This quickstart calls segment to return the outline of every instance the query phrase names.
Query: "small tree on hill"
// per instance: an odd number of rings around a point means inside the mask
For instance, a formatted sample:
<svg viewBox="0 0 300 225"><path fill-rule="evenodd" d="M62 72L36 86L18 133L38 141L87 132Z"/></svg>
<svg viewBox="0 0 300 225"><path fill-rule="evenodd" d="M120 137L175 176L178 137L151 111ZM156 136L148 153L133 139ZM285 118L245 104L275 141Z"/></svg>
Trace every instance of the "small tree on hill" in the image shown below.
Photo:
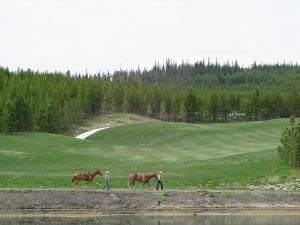
<svg viewBox="0 0 300 225"><path fill-rule="evenodd" d="M278 152L280 156L280 158L290 165L300 168L300 123L299 121L296 125L292 125L292 127L291 128L287 128L283 131L281 141L282 146L278 146Z"/></svg>

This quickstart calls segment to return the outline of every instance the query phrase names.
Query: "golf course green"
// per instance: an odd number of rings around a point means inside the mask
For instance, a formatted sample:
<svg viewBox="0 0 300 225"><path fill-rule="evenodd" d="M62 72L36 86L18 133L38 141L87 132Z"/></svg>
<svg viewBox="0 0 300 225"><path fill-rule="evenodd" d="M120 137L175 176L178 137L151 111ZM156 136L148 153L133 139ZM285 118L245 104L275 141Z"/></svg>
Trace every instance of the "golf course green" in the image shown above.
<svg viewBox="0 0 300 225"><path fill-rule="evenodd" d="M164 171L165 188L189 189L194 188L239 188L248 185L265 185L276 176L278 181L292 177L299 177L299 172L280 160L276 149L280 142L282 130L288 126L288 119L276 119L262 122L238 123L197 124L156 122L150 122L113 127L94 134L85 140L81 140L68 136L45 133L24 133L8 135L0 135L0 188L72 188L71 179L73 173L81 171L92 171L98 168L104 171L108 170L111 174L111 188L126 188L128 174L134 172ZM92 187L98 188L103 186L103 177L96 176ZM81 182L79 187L86 187L86 183ZM135 184L139 188L142 184Z"/></svg>

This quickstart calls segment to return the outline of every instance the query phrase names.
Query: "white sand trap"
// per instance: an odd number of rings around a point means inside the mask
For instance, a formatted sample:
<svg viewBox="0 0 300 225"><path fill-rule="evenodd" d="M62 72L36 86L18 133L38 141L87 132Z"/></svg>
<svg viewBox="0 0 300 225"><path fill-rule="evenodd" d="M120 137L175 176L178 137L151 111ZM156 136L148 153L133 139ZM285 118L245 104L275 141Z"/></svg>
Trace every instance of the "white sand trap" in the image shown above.
<svg viewBox="0 0 300 225"><path fill-rule="evenodd" d="M81 134L75 137L75 138L80 139L85 139L89 136L97 132L105 129L109 128L111 127L102 127L104 128L99 128L88 131Z"/></svg>

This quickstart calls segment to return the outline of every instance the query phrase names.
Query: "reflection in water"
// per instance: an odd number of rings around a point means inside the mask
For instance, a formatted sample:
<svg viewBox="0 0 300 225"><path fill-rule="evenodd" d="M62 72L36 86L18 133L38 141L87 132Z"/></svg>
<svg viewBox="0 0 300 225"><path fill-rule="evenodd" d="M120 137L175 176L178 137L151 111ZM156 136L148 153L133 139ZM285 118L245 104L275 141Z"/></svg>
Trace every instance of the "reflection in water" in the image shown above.
<svg viewBox="0 0 300 225"><path fill-rule="evenodd" d="M43 218L0 218L0 225L69 225L183 225L181 224L188 225L300 225L300 214L296 215L269 215L265 216L261 215L244 215L240 216L234 215L208 215L186 216L161 217L147 216L121 216L123 217L116 216L108 217L86 218L67 218L63 219L61 218L57 219Z"/></svg>

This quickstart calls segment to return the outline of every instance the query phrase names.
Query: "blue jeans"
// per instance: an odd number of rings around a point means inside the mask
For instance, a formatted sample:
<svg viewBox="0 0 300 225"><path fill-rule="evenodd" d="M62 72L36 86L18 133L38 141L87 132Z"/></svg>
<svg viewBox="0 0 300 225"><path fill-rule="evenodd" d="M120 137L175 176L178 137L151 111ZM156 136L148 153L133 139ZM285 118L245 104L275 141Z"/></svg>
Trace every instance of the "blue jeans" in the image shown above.
<svg viewBox="0 0 300 225"><path fill-rule="evenodd" d="M108 181L105 181L105 184L103 188L105 190L106 189L110 190L110 185Z"/></svg>
<svg viewBox="0 0 300 225"><path fill-rule="evenodd" d="M157 191L159 188L159 184L161 186L161 190L163 190L163 182L159 180L158 179L157 185L157 189L156 187Z"/></svg>

